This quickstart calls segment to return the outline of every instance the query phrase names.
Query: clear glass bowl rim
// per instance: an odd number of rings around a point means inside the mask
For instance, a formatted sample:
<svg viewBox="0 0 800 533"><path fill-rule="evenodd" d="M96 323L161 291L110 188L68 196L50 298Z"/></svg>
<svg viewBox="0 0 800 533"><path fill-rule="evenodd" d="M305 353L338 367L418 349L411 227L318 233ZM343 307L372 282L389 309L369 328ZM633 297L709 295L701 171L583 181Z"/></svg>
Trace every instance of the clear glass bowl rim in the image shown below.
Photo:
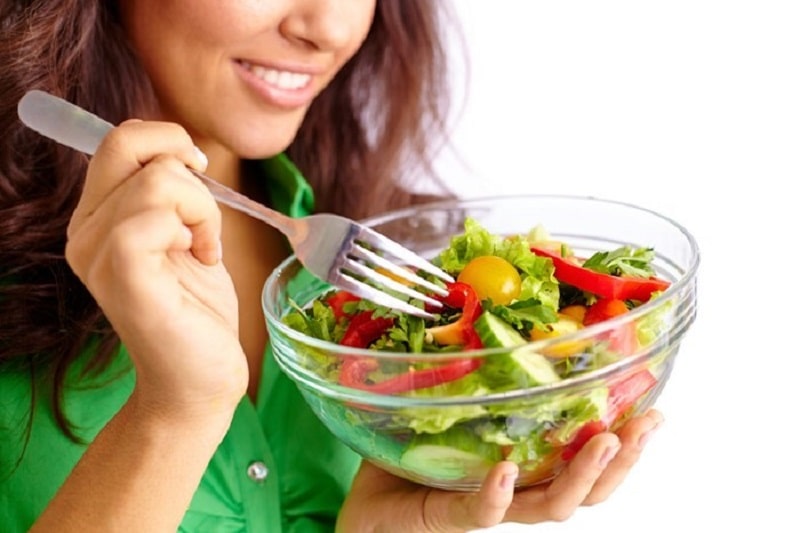
<svg viewBox="0 0 800 533"><path fill-rule="evenodd" d="M437 201L394 211L362 220L363 225L373 226L426 211L438 211L511 201L517 202L526 200L552 200L585 201L630 209L655 217L672 226L684 236L691 251L688 268L661 296L638 307L623 315L582 329L576 332L553 338L534 341L515 347L539 351L560 344L588 339L610 331L644 316L680 292L695 279L700 261L700 251L694 236L683 226L674 220L658 212L635 204L592 196L545 194L526 194L522 195L507 195ZM293 253L283 261L267 278L262 291L262 307L269 324L282 335L312 348L323 350L331 356L348 356L382 358L389 360L414 359L418 354L387 352L344 346L307 336L285 325L277 314L276 303L267 299L283 273L294 263L299 262ZM508 347L456 352L438 353L424 353L425 360L445 362L454 359L477 358L508 352ZM648 353L645 349L640 356L628 357L618 362L582 375L580 381L600 378L621 366L636 365Z"/></svg>

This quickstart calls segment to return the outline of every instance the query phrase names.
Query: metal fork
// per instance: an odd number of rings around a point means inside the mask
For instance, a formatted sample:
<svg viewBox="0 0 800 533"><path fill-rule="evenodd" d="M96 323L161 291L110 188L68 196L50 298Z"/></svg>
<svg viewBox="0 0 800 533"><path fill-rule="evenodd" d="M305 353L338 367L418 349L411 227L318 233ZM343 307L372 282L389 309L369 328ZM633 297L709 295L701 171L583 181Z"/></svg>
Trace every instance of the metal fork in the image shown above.
<svg viewBox="0 0 800 533"><path fill-rule="evenodd" d="M446 290L416 274L412 270L397 265L391 258L407 266L421 270L442 281L453 282L452 277L413 252L375 231L350 219L332 214L320 214L294 219L271 209L221 184L202 173L190 169L207 187L217 201L243 212L276 228L287 237L299 261L314 275L338 288L346 290L361 298L423 318L432 318L431 314L387 292L389 290L438 308L442 305L439 301L412 287L420 287L440 296L448 295ZM18 114L23 123L40 134L64 145L90 155L95 153L99 144L113 125L82 108L46 92L35 90L25 94L18 104ZM397 281L387 274L404 281ZM375 269L382 269L387 275Z"/></svg>

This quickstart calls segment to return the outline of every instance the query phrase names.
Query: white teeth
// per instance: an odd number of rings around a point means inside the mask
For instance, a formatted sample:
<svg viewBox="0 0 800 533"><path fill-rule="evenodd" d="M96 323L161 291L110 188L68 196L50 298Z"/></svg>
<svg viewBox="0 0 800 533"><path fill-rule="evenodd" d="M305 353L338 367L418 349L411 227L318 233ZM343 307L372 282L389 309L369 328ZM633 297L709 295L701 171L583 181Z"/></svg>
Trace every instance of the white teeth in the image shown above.
<svg viewBox="0 0 800 533"><path fill-rule="evenodd" d="M255 75L269 84L281 89L290 90L298 89L307 86L311 79L311 76L307 74L296 73L266 68L258 65L253 65L245 61L241 61L242 65Z"/></svg>

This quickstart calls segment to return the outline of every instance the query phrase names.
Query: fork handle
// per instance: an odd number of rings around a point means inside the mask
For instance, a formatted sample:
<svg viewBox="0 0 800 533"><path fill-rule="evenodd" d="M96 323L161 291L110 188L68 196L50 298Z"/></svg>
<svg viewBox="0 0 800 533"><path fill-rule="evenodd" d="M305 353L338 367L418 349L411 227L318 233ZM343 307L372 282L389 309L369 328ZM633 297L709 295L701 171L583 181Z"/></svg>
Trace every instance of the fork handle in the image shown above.
<svg viewBox="0 0 800 533"><path fill-rule="evenodd" d="M193 169L188 169L205 184L214 198L220 203L226 205L264 222L277 229L291 240L297 232L296 222L291 218L260 203L222 184L202 173Z"/></svg>
<svg viewBox="0 0 800 533"><path fill-rule="evenodd" d="M26 93L18 104L18 116L25 125L44 136L66 146L89 155L94 155L102 140L114 126L96 115L63 99L39 90L33 90ZM204 183L217 201L265 222L279 230L291 240L297 232L297 228L292 219L257 202L227 187L198 171L190 169L192 173Z"/></svg>

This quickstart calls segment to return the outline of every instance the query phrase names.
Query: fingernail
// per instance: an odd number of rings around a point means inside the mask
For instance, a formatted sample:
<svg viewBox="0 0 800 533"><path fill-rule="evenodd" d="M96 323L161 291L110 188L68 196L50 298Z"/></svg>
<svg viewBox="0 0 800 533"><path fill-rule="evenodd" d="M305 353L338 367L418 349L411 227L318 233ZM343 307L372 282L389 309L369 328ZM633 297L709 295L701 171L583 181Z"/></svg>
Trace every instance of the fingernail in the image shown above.
<svg viewBox="0 0 800 533"><path fill-rule="evenodd" d="M203 167L203 168L207 167L208 163L208 157L196 146L195 145L194 149L197 156L200 160Z"/></svg>
<svg viewBox="0 0 800 533"><path fill-rule="evenodd" d="M651 438L654 433L660 428L662 422L659 422L649 430L641 435L639 439L638 444L639 448L643 448L648 442Z"/></svg>
<svg viewBox="0 0 800 533"><path fill-rule="evenodd" d="M606 448L599 460L598 463L601 468L605 468L616 455L620 448L620 444L616 444Z"/></svg>
<svg viewBox="0 0 800 533"><path fill-rule="evenodd" d="M518 476L517 472L513 474L506 474L502 476L500 483L500 488L505 491L513 489Z"/></svg>

